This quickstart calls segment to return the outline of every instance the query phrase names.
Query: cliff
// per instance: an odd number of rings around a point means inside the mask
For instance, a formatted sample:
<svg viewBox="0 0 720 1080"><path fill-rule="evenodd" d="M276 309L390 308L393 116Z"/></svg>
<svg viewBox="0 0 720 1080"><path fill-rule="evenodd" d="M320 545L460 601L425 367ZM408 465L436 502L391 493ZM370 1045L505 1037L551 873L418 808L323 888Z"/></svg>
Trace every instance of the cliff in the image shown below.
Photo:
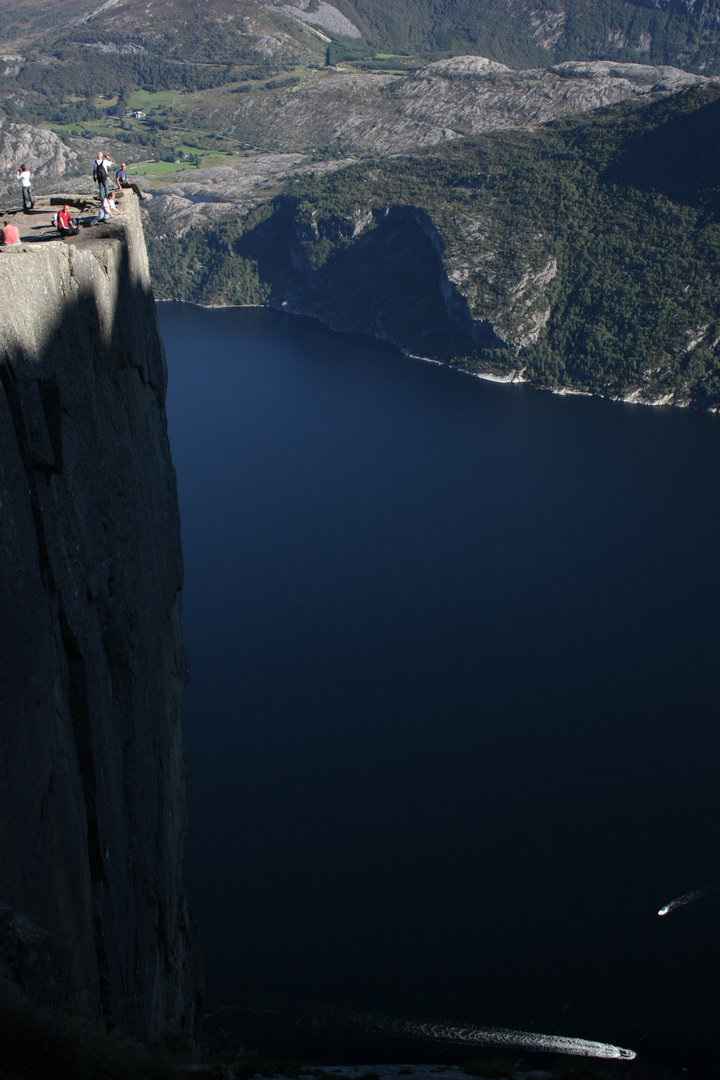
<svg viewBox="0 0 720 1080"><path fill-rule="evenodd" d="M182 892L182 853L185 822L185 771L181 703L187 673L179 623L183 572L175 478L166 430L164 355L157 328L139 212L133 198L125 198L123 218L72 240L30 244L0 254L0 651L0 982L5 990L38 1002L60 1005L145 1039L192 1032L198 1004L201 964L193 923Z"/></svg>

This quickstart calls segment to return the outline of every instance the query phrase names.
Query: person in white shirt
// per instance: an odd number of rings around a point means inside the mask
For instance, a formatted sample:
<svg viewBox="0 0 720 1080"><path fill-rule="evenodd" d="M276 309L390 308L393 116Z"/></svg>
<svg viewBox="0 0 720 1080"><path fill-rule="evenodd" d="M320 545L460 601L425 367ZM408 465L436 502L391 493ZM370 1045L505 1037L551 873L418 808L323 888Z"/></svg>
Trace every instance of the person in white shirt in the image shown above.
<svg viewBox="0 0 720 1080"><path fill-rule="evenodd" d="M118 215L122 212L116 207L114 195L111 191L110 195L103 198L100 210L97 216L91 220L91 224L94 225L102 221L110 220L113 214Z"/></svg>
<svg viewBox="0 0 720 1080"><path fill-rule="evenodd" d="M34 200L31 183L31 176L26 164L23 164L16 174L16 178L20 181L23 200L23 210L34 209Z"/></svg>

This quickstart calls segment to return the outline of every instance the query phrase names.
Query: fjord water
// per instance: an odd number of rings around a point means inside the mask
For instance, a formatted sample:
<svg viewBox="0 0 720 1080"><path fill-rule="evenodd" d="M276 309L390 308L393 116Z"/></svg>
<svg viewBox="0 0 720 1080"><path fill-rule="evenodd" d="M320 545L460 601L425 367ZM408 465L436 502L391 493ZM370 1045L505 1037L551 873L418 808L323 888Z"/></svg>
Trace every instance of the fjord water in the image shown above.
<svg viewBox="0 0 720 1080"><path fill-rule="evenodd" d="M188 887L200 925L211 1000L237 1005L250 1042L254 1018L330 1009L508 1027L607 1040L639 1050L651 1045L698 1046L715 1038L720 956L720 895L711 895L659 919L657 909L678 895L719 880L720 418L689 410L653 409L493 384L271 311L161 304L158 310L169 366L169 423L179 487L185 556L184 631L191 672L186 704L189 769Z"/></svg>

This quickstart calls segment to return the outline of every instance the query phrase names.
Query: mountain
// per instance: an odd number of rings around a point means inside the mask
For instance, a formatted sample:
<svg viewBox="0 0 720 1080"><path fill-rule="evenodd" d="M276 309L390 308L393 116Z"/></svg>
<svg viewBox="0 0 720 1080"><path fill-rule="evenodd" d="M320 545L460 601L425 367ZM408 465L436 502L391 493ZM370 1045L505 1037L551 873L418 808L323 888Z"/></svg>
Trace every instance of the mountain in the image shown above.
<svg viewBox="0 0 720 1080"><path fill-rule="evenodd" d="M365 71L402 70L458 54L480 55L515 69L548 67L562 62L603 60L675 66L704 74L720 73L720 8L714 0L608 0L598 4L585 0L483 0L393 0L335 0L141 0L106 0L101 4L80 0L22 0L0 15L0 105L12 120L28 122L83 122L122 107L135 90L207 91L215 87L271 78L339 63Z"/></svg>
<svg viewBox="0 0 720 1080"><path fill-rule="evenodd" d="M402 77L353 71L330 71L320 80L260 94L227 95L220 92L193 96L185 105L187 120L200 129L218 128L230 136L274 153L331 147L348 154L395 154L500 128L526 128L631 98L678 90L707 80L676 68L633 64L570 61L548 67L518 71L482 57L462 56L434 62Z"/></svg>
<svg viewBox="0 0 720 1080"><path fill-rule="evenodd" d="M31 155L33 168L40 176L86 172L100 141L113 157L130 162L147 158L208 164L207 155L252 150L392 153L497 126L500 109L507 109L506 124L543 122L567 112L621 100L625 64L641 62L648 69L673 67L706 76L720 71L720 9L714 0L605 0L601 3L577 0L394 0L230 0L22 0L0 13L0 121L27 127L50 129L62 139L67 151ZM486 58L483 83L473 78L481 69L439 66L459 55ZM11 177L18 156L7 153L6 137L0 168ZM613 68L568 69L571 63L611 64ZM490 118L483 129L479 114L489 106ZM534 71L534 87L520 74ZM586 78L586 93L577 87Z"/></svg>
<svg viewBox="0 0 720 1080"><path fill-rule="evenodd" d="M498 378L639 401L720 407L720 226L717 148L720 138L720 86L707 83L645 103L632 100L523 132L514 129L448 141L407 156L368 158L316 176L299 176L284 193L243 216L149 242L158 294L213 304L265 302L320 319L337 329L385 338L405 350Z"/></svg>
<svg viewBox="0 0 720 1080"><path fill-rule="evenodd" d="M540 65L570 59L613 59L671 64L704 71L717 64L720 21L720 7L715 0L548 0L485 0L481 5L473 0L397 0L391 5L382 0L337 0L337 7L352 16L371 41L408 49L428 58L431 53L479 53L515 67Z"/></svg>
<svg viewBox="0 0 720 1080"><path fill-rule="evenodd" d="M255 143L256 151L230 156L214 167L199 167L170 175L166 183L154 185L149 211L153 233L175 236L218 219L233 218L273 198L299 177L316 177L350 166L357 158L403 154L495 130L533 128L562 116L572 116L625 100L652 101L690 86L712 85L710 80L675 69L639 65L569 62L546 69L516 70L470 55L437 62L401 78L354 72L331 72L320 82L253 95L190 95L186 110L198 127L220 126ZM343 110L336 107L341 96L348 104ZM312 146L327 148L322 152L307 153Z"/></svg>
<svg viewBox="0 0 720 1080"><path fill-rule="evenodd" d="M720 28L715 3L560 0L398 0L393 6L374 0L112 0L94 7L82 0L26 0L0 17L5 73L0 79L0 100L8 125L31 121L56 133L76 156L65 169L87 172L75 185L89 189L88 152L100 148L151 171L151 267L160 295L213 303L268 302L320 317L335 327L384 336L401 347L499 377L636 399L718 407L720 312L716 311L718 91Z"/></svg>

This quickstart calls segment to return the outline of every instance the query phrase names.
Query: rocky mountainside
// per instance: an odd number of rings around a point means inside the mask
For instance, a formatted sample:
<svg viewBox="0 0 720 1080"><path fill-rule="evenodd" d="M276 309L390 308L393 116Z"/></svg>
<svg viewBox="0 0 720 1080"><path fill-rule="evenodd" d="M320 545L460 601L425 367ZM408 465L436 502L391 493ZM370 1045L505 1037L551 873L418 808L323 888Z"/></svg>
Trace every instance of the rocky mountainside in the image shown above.
<svg viewBox="0 0 720 1080"><path fill-rule="evenodd" d="M541 385L589 391L630 399L717 407L720 402L720 310L717 299L717 267L720 263L717 150L720 139L720 86L707 82L644 104L636 99L522 133L516 129L445 141L406 157L365 159L321 176L294 179L284 195L256 208L246 217L220 220L212 227L151 241L151 256L159 294L214 304L264 301L320 318L337 329L374 334L410 351L504 379L528 378Z"/></svg>
<svg viewBox="0 0 720 1080"><path fill-rule="evenodd" d="M515 69L548 67L568 61L642 62L654 66L673 66L706 74L720 73L720 21L715 0L606 0L590 6L583 0L534 0L520 5L513 0L454 0L452 5L433 0L335 0L179 0L23 0L0 13L0 104L14 120L78 118L88 114L87 102L98 94L130 96L136 88L152 91L172 89L201 92L251 79L345 63L360 71L423 66L426 62L458 55L480 55Z"/></svg>
<svg viewBox="0 0 720 1080"><path fill-rule="evenodd" d="M334 69L319 72L302 84L256 94L198 93L185 96L184 121L200 129L220 130L268 154L250 154L214 170L202 169L180 176L166 194L191 196L195 206L205 192L210 206L183 214L186 227L195 216L216 216L217 210L237 211L256 203L256 195L246 198L249 186L269 198L291 173L336 168L344 156L362 154L394 154L500 128L525 128L628 99L671 92L707 81L705 77L670 67L599 62L568 62L548 68L517 71L479 56L461 56L428 65L404 77ZM59 135L36 126L0 120L0 176L10 183L20 164L26 161L36 178L89 175L94 148L84 139ZM115 141L110 130L102 141L114 158L132 161L138 152ZM311 149L331 150L338 156L334 164L293 156Z"/></svg>
<svg viewBox="0 0 720 1080"><path fill-rule="evenodd" d="M204 227L224 218L236 218L269 201L284 191L290 183L301 178L316 177L344 168L353 163L353 159L315 162L307 155L295 153L283 154L247 154L231 165L195 170L188 174L177 174L171 182L155 188L144 207L153 235L181 235L193 227Z"/></svg>
<svg viewBox="0 0 720 1080"><path fill-rule="evenodd" d="M244 135L268 147L277 143L295 149L296 153L248 153L221 167L180 172L161 186L152 187L153 201L147 205L153 235L179 235L191 228L245 213L283 191L289 183L303 177L318 177L352 165L357 156L399 154L495 130L532 128L562 116L575 115L617 102L660 98L692 86L713 85L715 81L672 68L655 68L645 65L569 62L552 68L517 72L483 58L470 56L437 62L402 78L354 73L331 73L314 85L263 96L262 100L237 106L234 114L204 112L197 122L235 124ZM321 160L299 149L333 143L347 156Z"/></svg>
<svg viewBox="0 0 720 1080"><path fill-rule="evenodd" d="M348 153L391 154L500 128L526 128L570 114L583 112L634 97L676 90L705 81L703 77L669 67L603 62L568 62L548 68L516 71L483 57L462 56L434 63L402 78L357 72L331 72L313 83L255 97L243 95L216 103L202 97L187 113L198 126L217 125L265 150L296 150L334 145Z"/></svg>
<svg viewBox="0 0 720 1080"><path fill-rule="evenodd" d="M34 177L57 177L74 174L79 170L82 155L53 132L28 125L3 121L0 117L0 176L12 177L22 164L27 164Z"/></svg>
<svg viewBox="0 0 720 1080"><path fill-rule="evenodd" d="M550 8L545 0L519 5L512 0L457 0L449 7L436 0L399 0L391 6L373 0L247 0L66 0L26 0L0 12L0 118L6 116L0 153L0 174L10 177L22 155L38 177L86 172L97 140L117 159L195 160L211 151L321 152L323 156L396 153L500 127L523 127L662 89L676 89L692 78L720 71L720 28L713 29L711 3L644 7L630 0L604 0L590 9L582 0L564 0ZM134 92L136 117L130 119L128 106Z"/></svg>

